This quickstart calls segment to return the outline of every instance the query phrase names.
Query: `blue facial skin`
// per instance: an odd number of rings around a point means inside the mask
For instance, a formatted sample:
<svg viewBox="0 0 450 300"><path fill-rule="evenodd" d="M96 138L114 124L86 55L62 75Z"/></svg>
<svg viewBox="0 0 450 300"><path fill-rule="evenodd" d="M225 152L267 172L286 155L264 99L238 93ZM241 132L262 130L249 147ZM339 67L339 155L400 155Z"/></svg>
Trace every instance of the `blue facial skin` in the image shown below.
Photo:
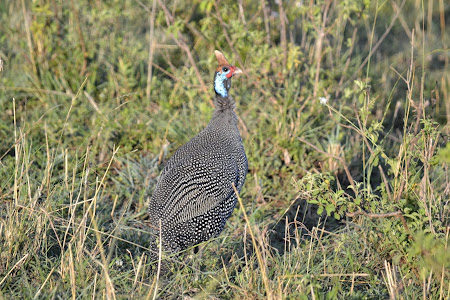
<svg viewBox="0 0 450 300"><path fill-rule="evenodd" d="M225 87L224 82L227 78L226 76L231 70L226 71L228 72L221 72L223 71L217 72L214 82L214 88L217 94L221 95L223 98L227 97L227 90Z"/></svg>

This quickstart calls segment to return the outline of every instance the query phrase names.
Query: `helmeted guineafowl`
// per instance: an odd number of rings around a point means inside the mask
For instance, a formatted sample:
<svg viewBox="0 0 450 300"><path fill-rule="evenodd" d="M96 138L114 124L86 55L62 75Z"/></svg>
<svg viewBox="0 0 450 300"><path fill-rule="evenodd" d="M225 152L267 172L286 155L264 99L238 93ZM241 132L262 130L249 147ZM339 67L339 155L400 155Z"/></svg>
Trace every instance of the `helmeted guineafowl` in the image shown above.
<svg viewBox="0 0 450 300"><path fill-rule="evenodd" d="M154 228L161 226L161 241L163 251L167 253L175 253L205 241L221 233L236 204L237 198L232 185L240 192L245 180L248 167L247 159L237 125L237 117L234 111L235 104L229 93L232 75L243 73L240 69L229 64L222 52L214 51L220 67L216 69L214 80L215 98L215 110L209 124L196 136L176 151L163 170L154 192L149 203L149 210L150 220Z"/></svg>

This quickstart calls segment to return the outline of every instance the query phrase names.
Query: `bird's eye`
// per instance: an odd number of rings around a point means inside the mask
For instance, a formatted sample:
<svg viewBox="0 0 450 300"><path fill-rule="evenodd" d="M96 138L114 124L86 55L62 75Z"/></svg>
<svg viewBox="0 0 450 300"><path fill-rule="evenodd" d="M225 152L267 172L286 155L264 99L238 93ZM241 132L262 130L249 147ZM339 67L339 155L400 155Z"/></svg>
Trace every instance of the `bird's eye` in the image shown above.
<svg viewBox="0 0 450 300"><path fill-rule="evenodd" d="M225 67L224 66L222 70L224 71L222 72L228 72L229 70L229 68Z"/></svg>

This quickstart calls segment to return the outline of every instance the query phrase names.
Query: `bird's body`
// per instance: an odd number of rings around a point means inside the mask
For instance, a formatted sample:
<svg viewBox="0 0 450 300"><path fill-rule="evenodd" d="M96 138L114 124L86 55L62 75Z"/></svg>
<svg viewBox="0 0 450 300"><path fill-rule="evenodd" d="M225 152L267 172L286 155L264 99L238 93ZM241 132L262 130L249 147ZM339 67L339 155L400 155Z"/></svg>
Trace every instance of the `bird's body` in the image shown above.
<svg viewBox="0 0 450 300"><path fill-rule="evenodd" d="M161 227L161 232L163 251L174 253L200 243L218 235L223 229L226 221L231 215L237 200L233 185L240 191L244 183L248 166L244 149L237 125L237 117L234 111L234 101L228 94L232 74L241 72L236 67L229 66L222 54L216 51L220 63L220 57L227 63L220 66L215 76L215 88L216 94L215 103L216 109L207 127L187 143L178 149L169 160L164 168L149 204L149 211L151 223L157 228Z"/></svg>

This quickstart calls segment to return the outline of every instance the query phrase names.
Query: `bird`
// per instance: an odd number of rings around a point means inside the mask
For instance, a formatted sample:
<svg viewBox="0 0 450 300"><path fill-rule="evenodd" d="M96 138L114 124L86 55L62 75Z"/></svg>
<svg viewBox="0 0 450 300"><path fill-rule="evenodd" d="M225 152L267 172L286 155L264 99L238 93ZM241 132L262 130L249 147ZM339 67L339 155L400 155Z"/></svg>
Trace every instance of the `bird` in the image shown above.
<svg viewBox="0 0 450 300"><path fill-rule="evenodd" d="M162 252L171 255L197 245L219 235L223 230L235 207L237 198L233 185L239 193L243 187L248 169L248 162L241 137L238 128L238 120L235 110L235 102L230 93L232 76L243 73L241 69L230 64L222 53L216 49L215 55L218 62L218 66L215 71L213 84L215 93L214 103L215 109L209 122L205 128L188 142L179 148L167 162L162 172L151 197L148 206L150 222L157 231L160 238L159 243L162 247Z"/></svg>

